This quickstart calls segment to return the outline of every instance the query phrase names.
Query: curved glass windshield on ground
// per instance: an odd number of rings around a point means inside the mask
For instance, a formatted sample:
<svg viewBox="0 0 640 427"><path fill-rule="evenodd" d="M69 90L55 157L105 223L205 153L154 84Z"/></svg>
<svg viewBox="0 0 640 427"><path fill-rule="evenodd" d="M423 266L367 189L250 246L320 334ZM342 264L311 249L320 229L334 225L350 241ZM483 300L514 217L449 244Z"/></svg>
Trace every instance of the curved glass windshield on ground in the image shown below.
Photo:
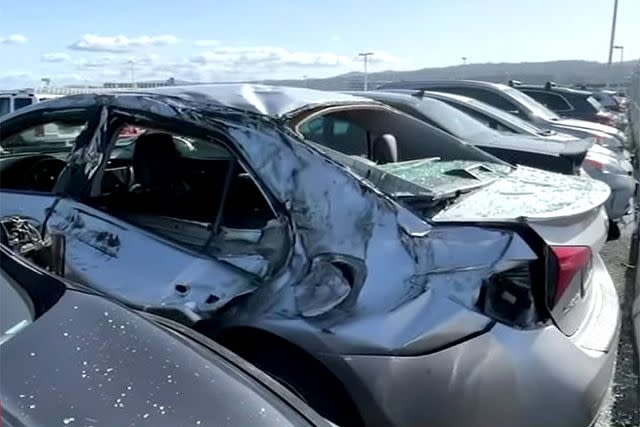
<svg viewBox="0 0 640 427"><path fill-rule="evenodd" d="M514 98L532 112L538 116L547 120L559 120L560 118L558 115L541 104L536 101L532 98L524 93L516 89L510 88L505 88L505 92Z"/></svg>

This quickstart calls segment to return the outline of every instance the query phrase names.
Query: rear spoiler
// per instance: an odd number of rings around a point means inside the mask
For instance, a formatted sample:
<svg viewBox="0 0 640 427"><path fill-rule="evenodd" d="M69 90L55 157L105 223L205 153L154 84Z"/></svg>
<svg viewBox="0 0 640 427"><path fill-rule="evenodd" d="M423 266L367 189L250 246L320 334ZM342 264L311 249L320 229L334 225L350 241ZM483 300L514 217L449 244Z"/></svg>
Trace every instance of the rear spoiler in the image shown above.
<svg viewBox="0 0 640 427"><path fill-rule="evenodd" d="M567 141L559 154L560 156L565 158L571 160L574 165L576 169L580 167L586 156L588 151L593 145L596 139L591 137L573 141Z"/></svg>

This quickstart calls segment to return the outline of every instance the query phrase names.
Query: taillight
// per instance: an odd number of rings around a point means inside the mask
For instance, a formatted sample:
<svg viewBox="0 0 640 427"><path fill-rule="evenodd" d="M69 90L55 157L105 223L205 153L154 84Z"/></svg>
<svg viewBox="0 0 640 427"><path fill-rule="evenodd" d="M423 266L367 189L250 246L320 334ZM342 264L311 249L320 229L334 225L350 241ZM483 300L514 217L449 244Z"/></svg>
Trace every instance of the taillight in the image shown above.
<svg viewBox="0 0 640 427"><path fill-rule="evenodd" d="M603 171L604 167L603 163L593 159L589 158L585 158L583 161L583 165L588 165L598 170Z"/></svg>
<svg viewBox="0 0 640 427"><path fill-rule="evenodd" d="M482 312L493 319L503 323L519 327L527 327L535 322L536 314L536 309L532 292L532 273L530 263L525 262L509 269L493 275L485 280L478 302L478 306Z"/></svg>
<svg viewBox="0 0 640 427"><path fill-rule="evenodd" d="M611 115L605 112L598 112L595 117L595 121L602 124L611 126L615 126L615 123Z"/></svg>
<svg viewBox="0 0 640 427"><path fill-rule="evenodd" d="M586 246L553 246L551 248L557 259L557 268L556 285L553 300L553 306L564 296L568 289L577 287L582 288L582 282L589 266L591 262L592 254L591 249Z"/></svg>

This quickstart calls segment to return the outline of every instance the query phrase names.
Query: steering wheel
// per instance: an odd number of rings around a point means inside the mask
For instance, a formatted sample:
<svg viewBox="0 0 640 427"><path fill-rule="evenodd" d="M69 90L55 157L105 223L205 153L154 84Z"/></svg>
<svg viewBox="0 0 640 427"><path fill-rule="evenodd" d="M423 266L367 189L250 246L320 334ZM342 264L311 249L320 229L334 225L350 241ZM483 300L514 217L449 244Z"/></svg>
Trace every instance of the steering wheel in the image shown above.
<svg viewBox="0 0 640 427"><path fill-rule="evenodd" d="M31 166L26 169L24 176L25 187L34 191L51 192L59 175L66 166L66 162L63 161L54 157L47 156L35 161Z"/></svg>

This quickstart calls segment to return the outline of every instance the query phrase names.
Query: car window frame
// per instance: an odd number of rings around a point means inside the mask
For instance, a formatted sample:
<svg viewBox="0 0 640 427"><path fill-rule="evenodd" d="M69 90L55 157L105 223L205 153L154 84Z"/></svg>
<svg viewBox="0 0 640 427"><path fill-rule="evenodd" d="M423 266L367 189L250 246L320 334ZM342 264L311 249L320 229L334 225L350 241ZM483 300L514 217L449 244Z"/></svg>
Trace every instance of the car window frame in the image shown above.
<svg viewBox="0 0 640 427"><path fill-rule="evenodd" d="M251 178L265 199L274 215L275 219L281 222L287 230L287 259L291 256L295 242L293 231L293 222L284 202L280 202L242 154L233 138L222 130L190 124L189 130L184 127L185 122L178 119L164 117L158 118L152 113L138 110L134 111L119 107L106 107L109 125L102 142L104 155L93 176L89 179L85 189L79 196L73 199L77 202L91 207L90 199L97 194L106 168L112 152L116 147L117 138L123 126L128 125L134 125L197 139L215 144L222 144ZM210 241L216 234L216 230L212 229L205 244L202 248L193 252L223 262L209 252ZM186 250L194 250L184 245L174 241L165 236L160 237L166 239ZM221 211L225 210L222 205Z"/></svg>
<svg viewBox="0 0 640 427"><path fill-rule="evenodd" d="M102 107L96 105L92 106L74 107L53 110L45 109L40 109L16 113L4 118L0 118L0 127L3 131L3 135L10 137L16 134L30 129L36 126L54 122L63 119L77 119L86 121L86 127L84 134L95 134L98 127ZM84 173L73 175L73 186L69 177L69 166L71 161L84 146L79 139L83 133L81 133L75 138L73 146L69 151L65 159L67 164L58 177L51 192L32 190L24 190L5 188L0 189L1 192L7 192L25 194L56 196L68 195L72 193L74 188L82 187L88 180L88 176ZM27 153L21 153L16 156L27 156Z"/></svg>

